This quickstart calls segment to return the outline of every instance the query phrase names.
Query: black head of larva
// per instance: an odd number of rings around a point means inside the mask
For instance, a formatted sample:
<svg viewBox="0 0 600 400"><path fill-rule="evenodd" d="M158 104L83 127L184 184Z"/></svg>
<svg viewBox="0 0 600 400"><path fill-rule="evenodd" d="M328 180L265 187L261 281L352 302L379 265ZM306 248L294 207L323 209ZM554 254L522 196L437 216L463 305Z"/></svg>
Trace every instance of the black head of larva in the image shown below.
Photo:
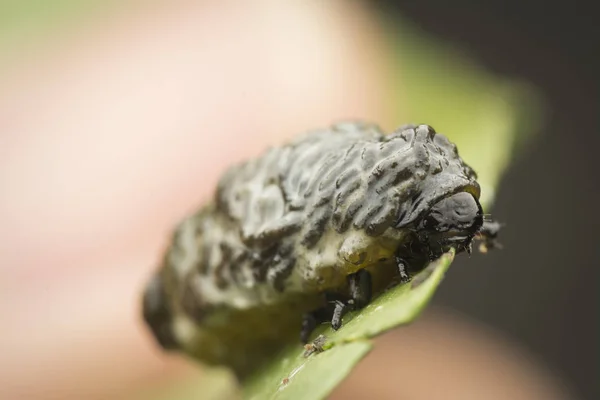
<svg viewBox="0 0 600 400"><path fill-rule="evenodd" d="M478 201L470 192L459 192L441 200L434 205L420 222L417 227L417 235L419 243L427 247L429 255L433 258L454 247L457 251L470 250L471 243L475 235L479 233L483 225L483 214L481 206Z"/></svg>
<svg viewBox="0 0 600 400"><path fill-rule="evenodd" d="M400 137L410 140L420 136L427 155L424 165L420 170L426 172L423 179L413 189L412 201L405 203L406 207L400 207L396 225L398 229L407 228L413 232L408 242L398 248L398 256L403 259L413 259L413 266L421 264L416 259L426 262L434 259L453 248L458 252L466 251L471 252L472 242L476 238L484 241L480 249L499 247L496 238L500 225L490 220L485 219L479 200L480 190L475 173L459 156L457 147L443 135L437 134L433 128L427 125L408 125L399 129ZM420 172L418 167L415 172Z"/></svg>

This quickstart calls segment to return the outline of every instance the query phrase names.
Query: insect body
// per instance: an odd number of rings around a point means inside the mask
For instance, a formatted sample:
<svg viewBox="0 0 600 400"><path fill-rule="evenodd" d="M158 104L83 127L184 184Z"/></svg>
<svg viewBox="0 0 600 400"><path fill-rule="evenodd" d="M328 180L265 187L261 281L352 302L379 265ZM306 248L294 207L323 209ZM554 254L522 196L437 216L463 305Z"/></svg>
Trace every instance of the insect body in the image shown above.
<svg viewBox="0 0 600 400"><path fill-rule="evenodd" d="M498 228L496 223L484 221L479 199L480 191L474 171L461 160L455 145L426 125L405 126L386 136L376 125L361 123L342 123L323 130L310 132L283 146L271 149L258 158L233 167L220 180L213 202L187 218L178 226L160 268L149 283L144 295L144 318L163 348L180 350L207 363L229 365L242 376L272 350L300 333L305 343L317 322L329 320L335 330L340 327L344 310L360 308L369 303L372 294L387 286L393 278L405 283L431 260L454 247L457 252L470 251L473 238L483 238L487 247L493 247Z"/></svg>

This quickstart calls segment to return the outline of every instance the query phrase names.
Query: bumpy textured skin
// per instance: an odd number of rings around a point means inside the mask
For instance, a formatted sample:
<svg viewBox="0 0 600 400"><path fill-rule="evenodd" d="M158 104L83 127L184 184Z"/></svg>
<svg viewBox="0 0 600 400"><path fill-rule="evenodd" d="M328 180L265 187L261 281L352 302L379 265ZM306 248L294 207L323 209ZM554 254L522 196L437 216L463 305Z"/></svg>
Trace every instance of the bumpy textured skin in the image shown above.
<svg viewBox="0 0 600 400"><path fill-rule="evenodd" d="M229 365L242 374L264 354L264 346L277 347L277 343L297 337L302 313L318 305L324 291L344 290L347 275L365 267L376 275L378 264L390 259L428 209L441 198L466 190L479 198L479 189L474 171L460 159L455 145L426 125L402 127L388 136L373 124L347 122L322 130L310 132L283 146L270 149L260 157L232 167L221 179L213 202L183 221L177 228L162 265L146 291L143 313L163 347L182 350L207 363Z"/></svg>

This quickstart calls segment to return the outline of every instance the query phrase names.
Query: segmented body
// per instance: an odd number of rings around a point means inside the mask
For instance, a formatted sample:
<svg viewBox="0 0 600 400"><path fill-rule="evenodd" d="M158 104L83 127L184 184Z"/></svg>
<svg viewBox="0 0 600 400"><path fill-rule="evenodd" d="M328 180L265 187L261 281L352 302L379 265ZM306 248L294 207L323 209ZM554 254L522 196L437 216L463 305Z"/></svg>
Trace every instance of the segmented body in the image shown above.
<svg viewBox="0 0 600 400"><path fill-rule="evenodd" d="M406 127L386 136L375 124L344 123L319 131L310 132L283 146L270 149L260 157L232 167L221 179L213 202L183 221L176 230L162 266L153 282L155 295L145 306L158 339L167 347L179 348L206 362L228 364L241 371L259 355L248 349L276 342L297 334L300 316L320 300L321 292L345 288L347 275L366 267L376 273L378 264L388 260L412 232L414 223L435 202L451 193L466 190L479 197L475 173L459 157L455 145L426 125Z"/></svg>

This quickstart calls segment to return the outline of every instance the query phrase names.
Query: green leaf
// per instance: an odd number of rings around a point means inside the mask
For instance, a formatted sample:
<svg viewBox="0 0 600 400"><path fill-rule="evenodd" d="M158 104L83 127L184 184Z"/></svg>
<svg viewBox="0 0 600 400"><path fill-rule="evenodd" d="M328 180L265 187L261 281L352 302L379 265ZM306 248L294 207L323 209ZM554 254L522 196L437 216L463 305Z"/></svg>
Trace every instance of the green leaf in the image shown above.
<svg viewBox="0 0 600 400"><path fill-rule="evenodd" d="M427 304L438 286L441 282L454 257L455 252L451 251L432 263L413 278L410 283L393 287L376 298L361 311L351 312L344 316L342 327L337 331L332 330L329 325L321 327L316 333L325 337L324 351L311 354L306 358L304 348L297 344L292 344L285 349L267 365L246 381L244 385L244 399L323 399L348 375L354 365L368 353L373 345L368 339L395 327L413 321Z"/></svg>
<svg viewBox="0 0 600 400"><path fill-rule="evenodd" d="M371 349L372 343L368 341L358 341L334 347L308 357L303 357L304 349L298 344L289 347L273 362L248 381L244 388L244 398L255 400L280 399L322 399L327 397L331 392L350 372L355 364L359 362Z"/></svg>
<svg viewBox="0 0 600 400"><path fill-rule="evenodd" d="M159 379L155 384L148 383L144 390L126 397L130 400L212 400L235 399L239 397L237 382L232 372L224 368L198 368L186 372L166 384Z"/></svg>

